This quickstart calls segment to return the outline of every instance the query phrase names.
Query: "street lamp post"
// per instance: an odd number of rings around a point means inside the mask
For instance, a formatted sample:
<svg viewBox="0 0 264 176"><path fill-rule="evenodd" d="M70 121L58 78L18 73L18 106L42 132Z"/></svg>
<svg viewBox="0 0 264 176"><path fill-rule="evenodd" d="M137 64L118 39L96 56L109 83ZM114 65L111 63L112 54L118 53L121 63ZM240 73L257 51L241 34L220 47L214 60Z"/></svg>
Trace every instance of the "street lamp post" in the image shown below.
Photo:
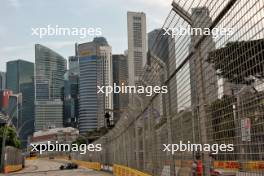
<svg viewBox="0 0 264 176"><path fill-rule="evenodd" d="M16 124L13 125L16 126L17 129L20 125L22 118L21 120L22 114L21 115L22 110L22 106L23 108L22 103L22 95L23 94L20 93L16 94L10 95L10 97L14 97L15 99L15 103L16 101L14 108L15 113L16 111L16 118L17 116ZM19 118L20 116L20 120Z"/></svg>

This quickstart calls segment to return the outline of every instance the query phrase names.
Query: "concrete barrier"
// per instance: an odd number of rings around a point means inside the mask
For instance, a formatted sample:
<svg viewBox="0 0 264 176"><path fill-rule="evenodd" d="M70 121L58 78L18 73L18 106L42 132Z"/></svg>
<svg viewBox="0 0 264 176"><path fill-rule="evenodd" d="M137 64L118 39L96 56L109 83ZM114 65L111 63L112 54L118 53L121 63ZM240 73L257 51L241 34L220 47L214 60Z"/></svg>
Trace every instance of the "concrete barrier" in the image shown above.
<svg viewBox="0 0 264 176"><path fill-rule="evenodd" d="M114 176L132 176L130 175L137 176L152 176L148 174L147 174L131 168L124 166L120 165L116 165L116 163L113 167L113 172Z"/></svg>
<svg viewBox="0 0 264 176"><path fill-rule="evenodd" d="M12 172L18 171L22 169L23 168L22 164L17 164L19 165L8 165L4 166L4 173L6 174Z"/></svg>
<svg viewBox="0 0 264 176"><path fill-rule="evenodd" d="M73 160L71 161L79 165L80 166L91 169L99 171L101 170L101 164L98 162L93 162L83 161L77 160Z"/></svg>

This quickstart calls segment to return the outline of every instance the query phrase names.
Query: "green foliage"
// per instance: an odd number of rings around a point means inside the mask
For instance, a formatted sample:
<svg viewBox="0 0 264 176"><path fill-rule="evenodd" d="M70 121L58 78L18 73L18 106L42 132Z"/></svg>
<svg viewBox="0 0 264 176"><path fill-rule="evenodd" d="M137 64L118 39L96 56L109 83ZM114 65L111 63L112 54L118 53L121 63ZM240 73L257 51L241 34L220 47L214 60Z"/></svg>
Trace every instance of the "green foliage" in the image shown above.
<svg viewBox="0 0 264 176"><path fill-rule="evenodd" d="M86 136L89 138L95 138L105 135L108 131L109 130L105 127L101 127L99 130L89 131L86 133Z"/></svg>
<svg viewBox="0 0 264 176"><path fill-rule="evenodd" d="M250 77L253 76L259 79L264 79L264 69L263 65L264 59L264 40L262 39L260 40L245 41L228 43L225 47L212 51L207 59L208 62L213 64L214 68L218 71L218 75L222 77L227 79L229 82L237 84L245 84L250 85L255 80Z"/></svg>
<svg viewBox="0 0 264 176"><path fill-rule="evenodd" d="M6 132L6 146L12 146L18 148L22 147L21 146L21 143L17 136L15 129L12 127L6 127L2 126L4 127L0 127L0 141L2 145L2 142L4 131ZM2 147L1 145L0 147Z"/></svg>
<svg viewBox="0 0 264 176"><path fill-rule="evenodd" d="M100 129L92 131L88 131L86 134L87 138L89 142L90 143L91 143L96 140L100 138L101 136L105 135L108 131L109 130L105 127L101 127Z"/></svg>
<svg viewBox="0 0 264 176"><path fill-rule="evenodd" d="M87 144L87 140L84 138L86 137L80 136L73 142L73 144L77 144L79 146L82 144Z"/></svg>
<svg viewBox="0 0 264 176"><path fill-rule="evenodd" d="M85 135L82 136L81 134L73 143L77 143L77 145L91 143L96 140L100 138L101 136L105 135L108 131L109 130L105 127L103 127L101 128L97 130L97 129L93 131L87 131Z"/></svg>

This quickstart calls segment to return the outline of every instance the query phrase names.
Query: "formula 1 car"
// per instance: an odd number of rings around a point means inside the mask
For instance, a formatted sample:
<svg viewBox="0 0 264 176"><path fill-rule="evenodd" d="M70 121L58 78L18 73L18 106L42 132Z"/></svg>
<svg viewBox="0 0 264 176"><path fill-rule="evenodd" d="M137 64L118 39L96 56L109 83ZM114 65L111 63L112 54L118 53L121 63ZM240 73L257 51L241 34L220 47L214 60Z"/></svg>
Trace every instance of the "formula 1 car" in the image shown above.
<svg viewBox="0 0 264 176"><path fill-rule="evenodd" d="M78 167L78 165L74 163L67 163L65 164L60 166L60 170L69 169L77 169Z"/></svg>

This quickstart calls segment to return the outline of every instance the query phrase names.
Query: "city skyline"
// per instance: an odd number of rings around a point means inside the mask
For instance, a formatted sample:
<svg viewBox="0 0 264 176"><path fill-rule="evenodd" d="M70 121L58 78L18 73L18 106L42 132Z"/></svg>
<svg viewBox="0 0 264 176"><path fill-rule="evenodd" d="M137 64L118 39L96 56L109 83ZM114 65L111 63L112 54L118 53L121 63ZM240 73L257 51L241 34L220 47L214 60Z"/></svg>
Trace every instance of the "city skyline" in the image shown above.
<svg viewBox="0 0 264 176"><path fill-rule="evenodd" d="M0 55L4 64L0 64L0 140L2 142L0 172L24 175L99 175L128 176L132 175L157 176L212 176L228 175L237 176L264 176L264 6L264 2L259 0L195 0L191 1L175 0L116 0L112 1L70 0L26 0L4 0L0 8ZM35 44L35 68L31 58L31 48ZM6 63L7 69L6 73L1 71Z"/></svg>
<svg viewBox="0 0 264 176"><path fill-rule="evenodd" d="M160 6L162 0L148 1L139 0L133 1L125 1L117 0L113 2L109 2L97 1L97 6L103 10L98 12L95 8L89 8L90 2L81 0L62 2L66 3L63 7L59 7L60 1L55 1L51 4L43 1L31 1L23 2L15 0L7 0L2 3L0 13L0 20L3 22L0 25L0 52L1 58L0 71L6 71L4 63L11 60L22 59L29 61L34 62L34 44L39 43L44 45L56 51L66 58L69 56L74 55L74 43L83 43L92 41L94 36L92 36L82 39L77 36L71 36L67 37L63 36L58 36L48 37L40 39L39 37L30 35L32 34L31 28L40 27L44 27L48 25L66 27L98 27L102 28L102 36L107 38L110 45L113 46L113 54L122 54L127 48L127 34L126 15L127 11L145 12L147 17L147 31L150 31L161 26L163 21L168 13L171 1L169 1ZM44 6L49 8L49 14L40 7ZM12 13L7 17L1 13L5 14L12 9ZM114 20L114 24L110 22ZM61 11L64 13L57 13Z"/></svg>

